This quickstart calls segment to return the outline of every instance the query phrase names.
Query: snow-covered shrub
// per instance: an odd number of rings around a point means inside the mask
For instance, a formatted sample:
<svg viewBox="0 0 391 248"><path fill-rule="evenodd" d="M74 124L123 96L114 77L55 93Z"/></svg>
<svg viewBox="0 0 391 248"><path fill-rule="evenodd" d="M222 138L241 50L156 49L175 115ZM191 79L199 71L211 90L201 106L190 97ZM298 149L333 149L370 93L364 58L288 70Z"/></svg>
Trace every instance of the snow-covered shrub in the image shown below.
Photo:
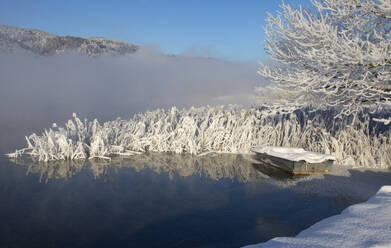
<svg viewBox="0 0 391 248"><path fill-rule="evenodd" d="M118 119L100 124L97 120L89 121L81 121L75 114L73 120L69 120L64 127L54 127L44 132L41 136L33 134L26 138L28 147L17 151L8 155L16 158L25 155L29 155L40 161L66 160L99 158L106 159L118 155L126 156L149 152L167 152L181 154L203 155L209 153L249 153L251 148L259 144L293 147L301 147L310 151L334 154L337 158L337 164L346 165L354 165L360 167L391 167L391 133L390 128L372 120L369 113L358 114L343 120L334 117L338 113L332 109L315 111L310 108L304 108L288 113L264 107L245 109L235 106L221 106L219 107L204 107L179 110L174 107L169 110L160 109L142 114L138 114L129 120Z"/></svg>

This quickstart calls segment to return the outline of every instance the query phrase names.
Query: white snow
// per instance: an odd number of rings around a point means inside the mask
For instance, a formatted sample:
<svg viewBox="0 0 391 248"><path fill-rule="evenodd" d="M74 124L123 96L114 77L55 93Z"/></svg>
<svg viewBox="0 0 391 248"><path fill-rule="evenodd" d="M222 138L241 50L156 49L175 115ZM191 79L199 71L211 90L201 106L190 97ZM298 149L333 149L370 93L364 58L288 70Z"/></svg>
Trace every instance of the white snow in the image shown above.
<svg viewBox="0 0 391 248"><path fill-rule="evenodd" d="M321 247L325 248L328 247L333 248L337 247L352 248L370 248L391 247L391 186L383 186L377 193L366 202L354 205L347 208L339 215L332 216L317 223L300 233L295 237L291 238L287 237L279 237L260 244L246 246L246 248L272 248L283 247L292 248Z"/></svg>
<svg viewBox="0 0 391 248"><path fill-rule="evenodd" d="M252 148L252 152L266 154L272 156L281 158L292 161L299 161L303 160L310 163L321 163L328 160L336 160L335 156L327 154L323 154L315 152L311 152L307 151L302 148L294 148L274 146L267 146L262 145Z"/></svg>
<svg viewBox="0 0 391 248"><path fill-rule="evenodd" d="M299 147L316 152L336 155L335 163L339 165L353 165L357 167L368 167L387 168L391 166L391 129L374 135L370 128L375 127L376 123L372 124L369 119L359 120L352 126L349 120L336 120L332 112L316 112L311 114L305 110L298 110L289 114L282 114L268 108L253 108L247 109L236 106L228 106L191 108L180 110L174 107L168 110L159 109L135 115L132 119L126 120L118 119L102 123L95 120L91 121L79 119L76 115L64 125L57 125L44 131L40 136L34 133L26 137L27 147L18 150L7 156L15 157L30 156L41 161L68 160L76 159L105 158L121 155L125 156L148 152L168 152L180 154L188 154L201 155L209 153L250 153L250 149L260 144L274 146Z"/></svg>

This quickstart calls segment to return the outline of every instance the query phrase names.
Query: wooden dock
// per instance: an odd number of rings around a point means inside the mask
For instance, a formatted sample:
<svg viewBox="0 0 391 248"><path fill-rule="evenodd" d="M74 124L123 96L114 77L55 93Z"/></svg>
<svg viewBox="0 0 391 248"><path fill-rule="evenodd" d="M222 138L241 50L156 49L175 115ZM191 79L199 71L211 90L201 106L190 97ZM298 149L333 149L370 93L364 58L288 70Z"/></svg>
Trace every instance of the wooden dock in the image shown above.
<svg viewBox="0 0 391 248"><path fill-rule="evenodd" d="M290 148L283 148L284 152L279 155L278 151L279 147L265 147L268 148L273 148L271 149L254 149L252 150L255 154L256 159L265 164L276 167L296 175L301 175L317 173L325 173L329 172L332 166L335 159L330 155L324 155L319 153L309 152L295 148L292 148L292 153L289 154ZM306 155L310 158L318 157L322 159L306 159ZM264 148L265 146L261 147Z"/></svg>

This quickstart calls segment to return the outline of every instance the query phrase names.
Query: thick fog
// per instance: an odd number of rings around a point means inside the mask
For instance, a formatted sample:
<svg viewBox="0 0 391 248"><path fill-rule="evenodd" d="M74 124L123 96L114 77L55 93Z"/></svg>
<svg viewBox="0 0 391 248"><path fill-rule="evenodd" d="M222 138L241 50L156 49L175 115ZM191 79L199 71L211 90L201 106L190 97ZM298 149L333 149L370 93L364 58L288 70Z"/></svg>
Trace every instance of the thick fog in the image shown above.
<svg viewBox="0 0 391 248"><path fill-rule="evenodd" d="M40 133L54 122L61 124L71 118L73 111L81 117L96 118L101 121L109 120L117 117L128 118L132 117L135 113L158 108L167 108L173 105L184 107L233 103L246 105L250 105L253 101L252 96L253 88L259 84L256 73L256 63L239 63L193 56L174 56L164 55L149 49L142 49L134 54L122 57L104 57L94 58L73 54L67 54L45 57L41 56L27 55L20 53L0 53L0 152L3 153L21 146L25 146L24 136L36 132Z"/></svg>

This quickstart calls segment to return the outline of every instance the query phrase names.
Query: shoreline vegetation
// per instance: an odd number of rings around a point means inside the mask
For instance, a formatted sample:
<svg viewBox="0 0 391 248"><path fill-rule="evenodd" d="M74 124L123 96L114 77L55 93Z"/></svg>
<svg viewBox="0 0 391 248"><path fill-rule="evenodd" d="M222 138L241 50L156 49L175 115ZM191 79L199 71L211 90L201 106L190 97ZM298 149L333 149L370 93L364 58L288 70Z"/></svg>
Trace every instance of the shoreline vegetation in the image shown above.
<svg viewBox="0 0 391 248"><path fill-rule="evenodd" d="M258 145L264 145L294 147L300 147L310 151L334 155L336 159L336 164L370 168L388 168L391 164L391 127L383 123L374 121L390 114L386 111L367 109L343 119L338 118L338 109L330 108L322 110L317 110L311 107L302 108L287 112L282 109L267 107L254 107L247 109L234 105L227 106L191 108L179 110L175 106L168 110L159 109L141 114L137 114L129 120L118 119L102 123L97 120L82 120L75 114L62 128L55 124L40 135L34 133L26 137L27 147L8 154L12 158L17 158L23 156L30 156L39 161L74 160L83 160L95 158L109 160L114 156L128 156L150 152L201 155L211 153L220 153L249 154L251 148Z"/></svg>

